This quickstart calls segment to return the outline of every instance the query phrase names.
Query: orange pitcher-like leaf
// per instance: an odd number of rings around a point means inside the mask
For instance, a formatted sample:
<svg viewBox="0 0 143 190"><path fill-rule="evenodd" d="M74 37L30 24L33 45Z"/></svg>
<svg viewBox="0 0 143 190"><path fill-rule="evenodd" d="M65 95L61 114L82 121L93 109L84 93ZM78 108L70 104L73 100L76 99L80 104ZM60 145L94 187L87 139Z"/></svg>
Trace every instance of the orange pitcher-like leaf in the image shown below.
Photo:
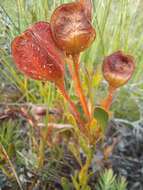
<svg viewBox="0 0 143 190"><path fill-rule="evenodd" d="M51 36L51 32L50 28L49 23L45 22L38 22L29 28L24 32L13 40L12 45L12 55L15 62L15 63L21 72L22 72L31 78L38 80L46 81L48 80L57 83L62 80L63 80L64 76L64 64L60 53L57 49Z"/></svg>
<svg viewBox="0 0 143 190"><path fill-rule="evenodd" d="M92 5L90 0L80 0L82 1L72 3L64 4L58 7L54 12L51 18L50 24L52 32L53 38L55 41L58 47L69 55L70 55L78 54L83 51L91 45L95 38L95 29L92 27L91 20Z"/></svg>
<svg viewBox="0 0 143 190"><path fill-rule="evenodd" d="M105 58L103 64L103 72L104 78L108 81L109 85L113 87L113 88L117 88L125 84L131 77L134 71L135 67L135 62L133 57L129 55L125 55L122 51L118 51Z"/></svg>
<svg viewBox="0 0 143 190"><path fill-rule="evenodd" d="M49 23L43 22L38 22L31 27L29 28L23 33L19 36L14 39L12 43L12 55L15 62L20 71L31 78L38 80L45 81L49 81L54 82L61 92L62 94L68 102L77 121L81 124L80 117L75 105L74 104L68 95L65 89L64 82L64 64L62 55L55 45L54 41L53 41L50 28Z"/></svg>

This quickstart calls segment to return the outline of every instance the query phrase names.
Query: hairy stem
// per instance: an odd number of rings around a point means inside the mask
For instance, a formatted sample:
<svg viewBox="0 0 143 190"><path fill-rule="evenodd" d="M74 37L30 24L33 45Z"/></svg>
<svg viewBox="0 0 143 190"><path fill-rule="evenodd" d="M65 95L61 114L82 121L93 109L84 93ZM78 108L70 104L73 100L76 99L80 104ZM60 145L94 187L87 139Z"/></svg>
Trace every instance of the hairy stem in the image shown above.
<svg viewBox="0 0 143 190"><path fill-rule="evenodd" d="M76 55L72 57L73 59L73 68L74 70L72 74L73 79L75 82L77 94L79 95L80 101L84 112L90 121L90 114L87 103L86 99L84 95L80 79L79 74L79 55Z"/></svg>

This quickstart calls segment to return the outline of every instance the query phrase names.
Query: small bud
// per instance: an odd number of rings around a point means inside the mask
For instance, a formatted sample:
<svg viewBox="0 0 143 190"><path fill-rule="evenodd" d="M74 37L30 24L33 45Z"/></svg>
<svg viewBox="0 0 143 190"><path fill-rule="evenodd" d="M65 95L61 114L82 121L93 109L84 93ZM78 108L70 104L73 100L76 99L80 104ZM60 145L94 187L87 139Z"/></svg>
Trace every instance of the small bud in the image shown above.
<svg viewBox="0 0 143 190"><path fill-rule="evenodd" d="M95 30L92 26L91 21L91 11L92 5L90 0L86 0L86 2L82 1L79 2L69 3L59 6L54 12L51 18L50 24L52 32L53 38L55 41L58 47L69 55L79 54L81 52L88 48L94 40L96 35Z"/></svg>
<svg viewBox="0 0 143 190"><path fill-rule="evenodd" d="M128 82L128 81L131 77L135 69L135 62L133 57L129 55L125 55L122 51L118 51L106 57L105 58L103 64L103 68L102 66L104 78L108 81L110 87L115 88L117 88L123 85Z"/></svg>
<svg viewBox="0 0 143 190"><path fill-rule="evenodd" d="M12 55L15 62L20 71L31 78L38 80L46 81L48 80L56 83L64 78L64 65L62 57L60 52L58 51L52 38L49 23L43 22L38 22L29 28L24 32L13 40L12 45Z"/></svg>

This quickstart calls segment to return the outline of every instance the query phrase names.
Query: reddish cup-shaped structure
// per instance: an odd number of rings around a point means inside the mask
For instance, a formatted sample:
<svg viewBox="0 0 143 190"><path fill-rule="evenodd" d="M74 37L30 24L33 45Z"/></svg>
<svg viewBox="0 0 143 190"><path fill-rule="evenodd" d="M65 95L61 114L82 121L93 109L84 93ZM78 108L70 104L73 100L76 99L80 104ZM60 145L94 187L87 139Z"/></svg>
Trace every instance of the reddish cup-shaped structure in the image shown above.
<svg viewBox="0 0 143 190"><path fill-rule="evenodd" d="M95 30L92 26L91 22L92 12L92 4L91 0L81 0L78 2L64 4L58 7L54 12L51 18L50 24L52 32L53 38L59 48L64 51L67 55L71 55L78 54L88 48L94 40L96 35Z"/></svg>
<svg viewBox="0 0 143 190"><path fill-rule="evenodd" d="M103 62L103 67L102 67L104 78L108 81L110 88L111 86L114 90L115 89L125 84L131 77L135 69L135 62L133 57L129 55L125 55L122 51L118 51L106 57L105 58Z"/></svg>
<svg viewBox="0 0 143 190"><path fill-rule="evenodd" d="M20 71L31 78L38 80L47 81L51 81L57 83L59 83L59 81L63 80L64 76L64 65L61 53L59 51L55 45L55 44L52 38L50 27L49 23L45 22L38 22L29 28L24 32L13 40L12 45L12 55L15 62Z"/></svg>

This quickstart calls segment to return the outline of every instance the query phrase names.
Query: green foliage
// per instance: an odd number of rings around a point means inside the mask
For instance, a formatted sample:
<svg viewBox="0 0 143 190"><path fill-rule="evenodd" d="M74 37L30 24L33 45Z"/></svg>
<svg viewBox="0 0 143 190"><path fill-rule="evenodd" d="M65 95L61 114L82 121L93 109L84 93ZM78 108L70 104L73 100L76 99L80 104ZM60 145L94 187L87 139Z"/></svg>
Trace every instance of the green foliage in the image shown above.
<svg viewBox="0 0 143 190"><path fill-rule="evenodd" d="M63 190L71 190L72 188L72 186L68 179L67 179L63 177L61 180L61 184L63 188Z"/></svg>
<svg viewBox="0 0 143 190"><path fill-rule="evenodd" d="M81 68L83 82L83 86L90 99L90 103L94 105L98 103L96 97L100 85L102 81L101 66L103 57L119 49L131 54L135 57L137 62L136 71L131 83L135 84L142 79L142 66L143 62L142 45L143 38L142 34L143 16L142 12L143 6L142 0L133 1L135 0L94 0L94 6L93 23L96 29L97 37L91 48L90 48L82 55ZM36 104L46 104L50 107L53 107L54 101L59 100L60 96L53 85L48 82L44 84L38 81L34 81L26 78L17 71L13 63L10 53L10 44L13 38L27 28L31 24L40 20L49 21L51 13L59 4L69 2L66 0L49 0L0 0L0 78L1 84L0 89L9 84L13 87L17 89L16 94L19 92L18 96L12 96L12 103L27 102L32 102ZM21 142L19 139L19 133L15 126L18 125L10 120L8 123L1 124L0 133L0 141L7 151L8 155L13 156L13 152L19 154L19 162L24 164L25 168L31 169L35 171L37 168L37 160L38 154L32 146L31 139L29 137L29 151L24 150L20 153L19 149ZM73 185L78 190L90 190L88 183L90 176L88 169L90 165L92 151L88 145L87 141L83 138L79 136L79 141L80 147L87 159L83 165L79 148L79 147L74 144L70 144L69 148L77 160L81 167L81 171L76 171L74 176L72 176L72 185L66 177L61 179L61 183L64 190L71 190ZM137 93L134 93L134 102L129 96L131 95L126 87L125 92L121 91L121 95L119 94L118 103L115 102L115 117L126 119L133 121L139 120L140 116L140 112L139 107L136 102ZM48 163L42 171L38 171L37 173L49 182L58 180L63 174L60 173L61 167L64 163L64 159L62 159L62 149L59 148L56 155L56 149L54 149L54 154L50 149L46 148L45 152L48 152L46 162ZM101 176L98 185L97 190L126 190L126 183L125 179L116 177L111 170L106 170ZM107 125L108 119L108 114L100 108L95 108L94 116L104 129ZM70 94L74 98L74 94L70 78L67 73L68 80L66 80ZM70 115L67 114L67 119L74 125L76 125L75 119ZM2 92L1 94L0 101L3 102ZM101 93L104 94L104 89L101 88ZM12 94L10 90L8 97ZM142 85L138 87L142 90ZM142 100L141 93L139 98ZM24 141L23 144L27 145Z"/></svg>
<svg viewBox="0 0 143 190"><path fill-rule="evenodd" d="M0 143L4 146L7 151L9 156L11 156L15 153L16 153L15 151L19 149L20 150L22 146L22 139L20 139L20 134L18 132L19 128L18 125L19 125L18 123L11 120L10 120L6 122L4 122L2 123L0 127L1 127L0 130Z"/></svg>
<svg viewBox="0 0 143 190"><path fill-rule="evenodd" d="M94 111L94 116L97 121L97 124L101 127L104 132L108 124L108 121L109 117L107 112L103 109L99 107L96 107Z"/></svg>
<svg viewBox="0 0 143 190"><path fill-rule="evenodd" d="M110 168L109 170L105 170L101 175L97 186L97 190L126 190L127 184L125 179L124 178L120 178L115 175L114 174L112 170Z"/></svg>
<svg viewBox="0 0 143 190"><path fill-rule="evenodd" d="M136 57L138 62L142 62L142 58L137 56L142 54L138 51L142 49L140 42L137 46L136 41L137 40L142 38L142 34L141 30L142 20L143 14L142 16L141 10L143 5L141 0L136 1L136 2L132 0L130 1L121 0L117 1L113 0L100 0L102 1L95 0L94 3L94 22L97 32L97 38L94 43L92 47L84 56L86 59L86 65L93 67L93 63L98 64L102 58L102 56L109 54L118 49L121 49L125 51L130 53ZM138 63L138 64L137 68L141 63ZM114 11L117 9L118 7L118 11ZM137 22L140 20L140 23Z"/></svg>
<svg viewBox="0 0 143 190"><path fill-rule="evenodd" d="M113 109L115 118L118 118L130 121L130 122L134 122L140 120L141 112L140 107L141 106L137 105L141 103L139 102L133 97L132 92L129 88L123 88L118 94L112 106L112 111Z"/></svg>

